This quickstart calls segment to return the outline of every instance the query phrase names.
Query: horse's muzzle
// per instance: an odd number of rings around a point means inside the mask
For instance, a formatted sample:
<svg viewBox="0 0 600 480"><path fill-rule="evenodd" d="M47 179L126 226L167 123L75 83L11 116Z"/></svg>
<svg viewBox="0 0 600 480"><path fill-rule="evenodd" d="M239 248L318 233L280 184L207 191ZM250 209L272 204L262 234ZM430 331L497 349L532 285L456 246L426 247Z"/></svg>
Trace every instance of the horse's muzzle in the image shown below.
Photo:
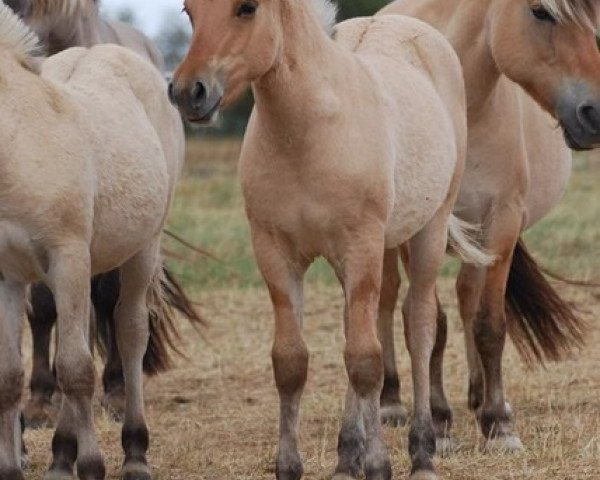
<svg viewBox="0 0 600 480"><path fill-rule="evenodd" d="M220 109L223 97L223 88L220 82L215 80L209 81L202 79L198 79L190 83L181 85L174 81L169 84L168 92L171 103L176 106L188 121L201 124L209 124L213 123L217 116Z"/></svg>
<svg viewBox="0 0 600 480"><path fill-rule="evenodd" d="M559 120L564 132L565 140L570 148L577 151L589 150L600 146L600 97L592 94L591 90L583 84L576 84L567 88L560 97L557 103L557 111Z"/></svg>

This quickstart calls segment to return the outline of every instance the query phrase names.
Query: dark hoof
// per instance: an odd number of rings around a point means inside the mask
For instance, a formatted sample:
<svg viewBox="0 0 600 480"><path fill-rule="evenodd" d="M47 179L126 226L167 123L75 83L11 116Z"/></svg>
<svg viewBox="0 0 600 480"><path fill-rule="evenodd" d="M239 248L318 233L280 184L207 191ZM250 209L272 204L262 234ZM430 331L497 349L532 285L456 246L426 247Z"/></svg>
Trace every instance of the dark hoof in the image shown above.
<svg viewBox="0 0 600 480"><path fill-rule="evenodd" d="M434 471L426 470L419 470L410 475L409 480L438 480L438 477Z"/></svg>
<svg viewBox="0 0 600 480"><path fill-rule="evenodd" d="M387 461L381 464L376 468L372 468L367 467L365 473L366 480L392 480L392 475L391 462Z"/></svg>
<svg viewBox="0 0 600 480"><path fill-rule="evenodd" d="M147 464L139 462L131 462L124 465L122 470L121 477L122 480L151 480L152 477L149 466Z"/></svg>
<svg viewBox="0 0 600 480"><path fill-rule="evenodd" d="M298 458L288 459L284 460L280 458L277 462L276 469L276 480L299 480L302 478L304 471L302 462L299 457Z"/></svg>
<svg viewBox="0 0 600 480"><path fill-rule="evenodd" d="M0 480L24 480L23 472L19 469L13 468L10 469L4 469L0 470Z"/></svg>
<svg viewBox="0 0 600 480"><path fill-rule="evenodd" d="M45 480L73 480L74 478L72 474L72 473L62 470L50 470L45 474L44 479Z"/></svg>
<svg viewBox="0 0 600 480"><path fill-rule="evenodd" d="M382 405L380 408L380 416L382 424L395 428L405 426L408 420L409 413L404 406L400 404L391 404L389 405Z"/></svg>

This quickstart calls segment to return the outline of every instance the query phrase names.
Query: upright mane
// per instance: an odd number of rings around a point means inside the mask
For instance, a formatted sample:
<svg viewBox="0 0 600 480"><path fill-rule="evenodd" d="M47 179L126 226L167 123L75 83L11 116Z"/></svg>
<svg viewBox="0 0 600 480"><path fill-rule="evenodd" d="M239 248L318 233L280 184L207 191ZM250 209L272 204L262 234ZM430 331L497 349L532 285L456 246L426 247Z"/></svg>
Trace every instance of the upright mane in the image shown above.
<svg viewBox="0 0 600 480"><path fill-rule="evenodd" d="M335 26L338 9L337 5L331 0L311 0L312 6L327 33L331 36L334 32Z"/></svg>
<svg viewBox="0 0 600 480"><path fill-rule="evenodd" d="M26 63L39 49L39 40L35 33L6 5L0 1L0 48L2 48L10 50Z"/></svg>
<svg viewBox="0 0 600 480"><path fill-rule="evenodd" d="M541 0L542 5L560 22L572 22L584 28L590 28L595 30L598 24L599 5L598 0Z"/></svg>
<svg viewBox="0 0 600 480"><path fill-rule="evenodd" d="M47 16L69 18L75 16L86 9L92 7L96 8L97 0L31 0L31 18L36 19L41 19Z"/></svg>

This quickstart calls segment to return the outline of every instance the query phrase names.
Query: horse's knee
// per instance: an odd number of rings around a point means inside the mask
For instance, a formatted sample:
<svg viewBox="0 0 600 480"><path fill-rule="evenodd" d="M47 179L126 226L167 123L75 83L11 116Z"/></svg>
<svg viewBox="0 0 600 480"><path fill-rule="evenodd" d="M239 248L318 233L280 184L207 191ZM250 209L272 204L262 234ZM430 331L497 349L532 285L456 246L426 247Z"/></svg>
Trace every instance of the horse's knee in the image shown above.
<svg viewBox="0 0 600 480"><path fill-rule="evenodd" d="M83 349L79 352L73 351L59 353L56 358L56 367L58 383L62 391L67 397L78 398L90 398L93 396L95 381L95 371L93 361L90 353Z"/></svg>
<svg viewBox="0 0 600 480"><path fill-rule="evenodd" d="M371 342L362 341L358 343L349 342L344 353L347 371L352 386L357 394L362 397L366 397L374 392L378 394L381 390L384 376L382 349L377 339L374 336Z"/></svg>
<svg viewBox="0 0 600 480"><path fill-rule="evenodd" d="M276 340L272 350L272 357L275 379L277 387L280 393L289 395L293 395L303 388L306 382L307 377L309 353L305 343L301 340L293 343L283 343Z"/></svg>
<svg viewBox="0 0 600 480"><path fill-rule="evenodd" d="M12 408L20 402L24 385L24 372L23 368L20 364L20 359L14 359L12 363L18 362L13 365L6 365L0 366L0 385L3 385L0 389L0 413L3 413Z"/></svg>

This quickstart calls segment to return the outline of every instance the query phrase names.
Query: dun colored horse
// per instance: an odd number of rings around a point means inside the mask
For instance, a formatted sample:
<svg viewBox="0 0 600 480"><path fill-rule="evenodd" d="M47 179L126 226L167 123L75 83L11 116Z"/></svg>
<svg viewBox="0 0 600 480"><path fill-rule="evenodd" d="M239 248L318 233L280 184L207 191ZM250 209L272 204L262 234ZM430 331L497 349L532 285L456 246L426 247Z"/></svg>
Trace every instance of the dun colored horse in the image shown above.
<svg viewBox="0 0 600 480"><path fill-rule="evenodd" d="M257 262L270 292L275 314L275 335L272 353L275 379L280 398L280 433L276 472L279 480L298 480L304 471L298 449L298 419L300 399L307 377L308 351L302 336L303 276L316 256L324 256L333 267L345 291L345 360L350 383L339 441L336 480L356 478L363 467L368 480L391 479L391 467L381 433L379 398L383 380L382 350L377 335L377 310L384 262L394 259L397 245L410 242L410 287L405 306L406 336L411 354L415 392L415 416L409 437L413 480L434 478L432 456L436 447L430 407L429 361L435 338L436 308L434 288L450 236L453 247L471 260L484 263L490 259L470 243L457 219L451 215L462 174L466 144L466 118L463 76L455 54L439 32L416 20L400 17L363 18L338 25L336 42L330 38L336 10L328 0L225 1L187 0L184 5L195 31L188 55L176 72L169 94L190 121L208 123L251 83L256 105L246 132L239 168Z"/></svg>
<svg viewBox="0 0 600 480"><path fill-rule="evenodd" d="M162 57L153 42L137 30L121 22L104 20L98 12L98 0L13 0L5 2L31 27L35 29L42 41L46 53L55 54L64 49L76 46L90 47L99 43L115 43L127 47L148 59L162 72L163 66ZM34 427L52 423L54 410L53 394L56 390L56 379L51 369L50 358L51 335L56 319L56 309L52 294L46 286L40 283L31 288L31 308L27 313L33 336L33 365L30 383L31 397L23 410L28 425ZM106 356L106 365L102 377L104 389L103 405L117 418L122 418L125 406L125 396L122 364L115 336L114 312L119 293L119 272L113 271L95 278L92 283L92 299L95 315L99 345ZM144 372L149 375L154 375L167 369L171 365L170 351L178 351L177 343L179 338L177 327L170 316L161 322L155 322L156 314L152 311L149 318L150 326L149 346L144 359ZM170 304L195 325L202 323L192 304L165 266L164 286Z"/></svg>
<svg viewBox="0 0 600 480"><path fill-rule="evenodd" d="M560 199L568 180L571 167L571 154L567 145L576 150L600 146L600 55L595 34L600 5L596 0L399 0L383 9L381 14L407 14L425 21L439 29L453 45L461 60L466 82L469 133L466 170L455 212L465 220L483 225L482 245L498 259L488 268L463 264L457 284L460 312L465 328L469 373L469 407L476 411L487 446L511 450L522 449L522 444L512 425L510 407L505 400L502 375L502 355L507 331L526 360L557 360L582 341L582 324L570 305L562 300L545 278L520 239L521 233L542 218ZM399 384L393 349L393 310L396 302L399 279L396 262L390 262L379 313L386 369L382 401L388 419L402 421L405 413L400 403ZM438 314L438 333L431 366L432 407L438 440L445 440L452 421L452 414L444 393L442 381L442 362L446 339L446 317L441 309Z"/></svg>
<svg viewBox="0 0 600 480"><path fill-rule="evenodd" d="M0 142L0 179L0 401L0 478L23 479L20 463L19 412L24 376L19 346L28 284L43 281L52 289L58 314L56 363L57 379L64 397L52 445L53 461L46 479L71 479L75 461L80 479L101 480L106 475L96 437L91 404L94 388L94 367L88 343L91 277L120 267L120 294L115 313L117 339L123 362L126 396L126 408L122 440L125 453L123 476L128 479L149 479L150 475L145 456L149 441L144 412L142 362L149 338L148 314L150 302L156 312L164 314L160 238L176 179L183 162L183 132L179 116L166 99L164 77L150 63L124 48L115 46L70 49L41 63L31 55L39 42L34 34L5 4L0 4Z"/></svg>

